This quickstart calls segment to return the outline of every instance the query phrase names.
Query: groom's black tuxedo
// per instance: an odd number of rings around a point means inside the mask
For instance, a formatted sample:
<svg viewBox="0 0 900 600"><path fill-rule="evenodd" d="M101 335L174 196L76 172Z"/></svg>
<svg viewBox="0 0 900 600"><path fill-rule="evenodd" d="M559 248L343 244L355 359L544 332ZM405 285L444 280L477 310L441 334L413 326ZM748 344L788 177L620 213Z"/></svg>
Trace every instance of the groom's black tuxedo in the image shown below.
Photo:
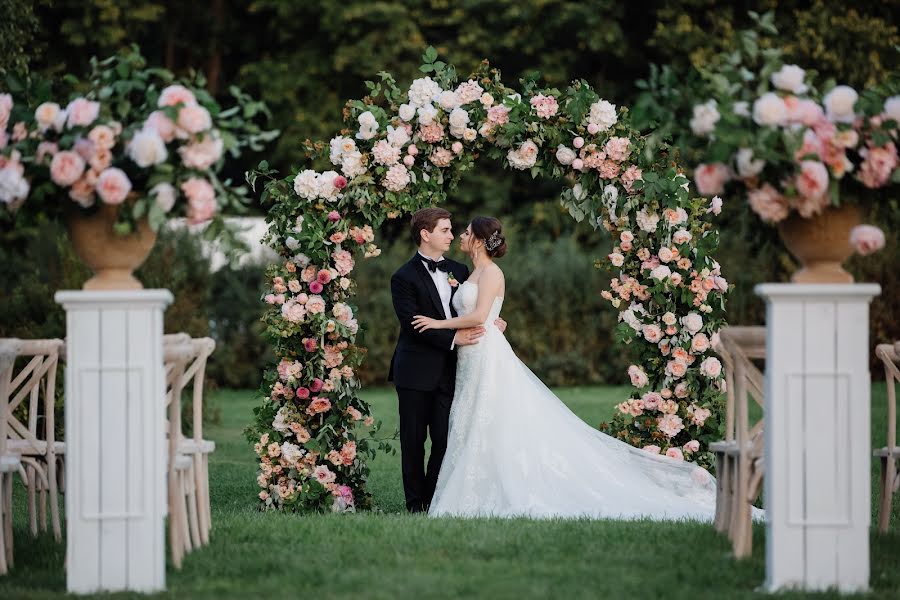
<svg viewBox="0 0 900 600"><path fill-rule="evenodd" d="M446 318L438 290L421 257L418 253L394 273L391 279L391 293L394 308L400 324L400 331L388 378L396 384L399 402L401 451L403 479L407 508L414 512L426 510L434 493L438 474L447 444L450 407L454 393L456 354L452 346L456 331L447 329L416 332L412 325L414 315L422 315L442 320ZM446 259L445 267L460 284L468 278L468 268L463 264ZM424 467L425 442L430 429L432 447L426 475ZM456 288L451 287L451 301ZM456 316L451 303L451 315Z"/></svg>

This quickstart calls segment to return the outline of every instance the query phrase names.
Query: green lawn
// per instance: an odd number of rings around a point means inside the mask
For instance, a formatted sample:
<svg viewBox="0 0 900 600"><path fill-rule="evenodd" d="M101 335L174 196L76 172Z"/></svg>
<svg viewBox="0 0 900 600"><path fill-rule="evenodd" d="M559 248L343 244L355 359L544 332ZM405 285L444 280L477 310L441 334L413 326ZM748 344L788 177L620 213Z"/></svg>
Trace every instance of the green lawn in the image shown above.
<svg viewBox="0 0 900 600"><path fill-rule="evenodd" d="M212 398L222 413L222 423L206 431L219 444L210 464L214 527L211 545L187 556L182 571L168 570L168 598L291 598L295 597L402 598L484 597L489 598L551 597L705 599L756 598L764 576L764 527L756 526L753 558L739 562L732 559L728 542L710 526L649 522L488 520L432 519L404 514L398 455L381 456L372 464L371 487L377 508L372 514L310 516L262 514L255 510L255 468L251 449L243 442L242 429L251 418L252 393L224 390ZM65 586L64 549L45 534L33 541L27 532L25 508L17 501L16 528L16 565L9 575L0 579L0 598L49 598L61 596ZM889 535L872 534L872 598L900 598L900 502L895 502L895 519ZM557 392L575 412L594 425L609 415L612 405L628 393L625 388L568 388ZM396 402L391 389L364 392L387 431L397 427ZM873 423L874 443L884 442L884 386L875 386ZM838 594L788 594L783 597L838 598Z"/></svg>

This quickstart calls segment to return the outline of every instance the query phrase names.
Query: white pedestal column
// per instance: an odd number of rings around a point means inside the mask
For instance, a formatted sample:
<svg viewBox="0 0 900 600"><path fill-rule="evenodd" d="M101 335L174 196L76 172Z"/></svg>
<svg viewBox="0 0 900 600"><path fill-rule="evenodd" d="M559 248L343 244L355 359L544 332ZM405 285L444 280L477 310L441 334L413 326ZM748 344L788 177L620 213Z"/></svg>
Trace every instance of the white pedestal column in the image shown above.
<svg viewBox="0 0 900 600"><path fill-rule="evenodd" d="M77 593L128 590L151 592L165 589L165 537L164 518L167 511L165 443L165 384L162 348L163 312L173 298L169 290L142 290L134 291L60 291L54 297L67 311L67 353L65 415L67 453L66 464L67 591Z"/></svg>
<svg viewBox="0 0 900 600"><path fill-rule="evenodd" d="M877 284L830 285L824 284L760 284L755 292L767 301L767 337L765 435L765 506L767 513L766 564L766 587L770 592L786 588L822 590L832 587L844 592L867 590L869 581L869 530L871 514L870 467L871 463L869 345L869 302L881 292Z"/></svg>

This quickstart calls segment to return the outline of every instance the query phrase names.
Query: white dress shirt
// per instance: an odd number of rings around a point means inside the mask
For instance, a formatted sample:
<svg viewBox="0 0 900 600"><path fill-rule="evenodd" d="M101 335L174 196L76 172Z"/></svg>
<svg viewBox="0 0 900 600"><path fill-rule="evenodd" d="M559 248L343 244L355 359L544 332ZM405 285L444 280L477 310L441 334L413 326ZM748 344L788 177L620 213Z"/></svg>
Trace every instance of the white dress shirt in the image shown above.
<svg viewBox="0 0 900 600"><path fill-rule="evenodd" d="M448 273L438 269L432 272L428 268L427 262L422 261L435 285L439 294L446 319L452 319L452 314L450 308L450 303L452 294L452 290L448 278ZM437 258L436 263L444 259ZM419 255L425 258L421 253L420 251Z"/></svg>

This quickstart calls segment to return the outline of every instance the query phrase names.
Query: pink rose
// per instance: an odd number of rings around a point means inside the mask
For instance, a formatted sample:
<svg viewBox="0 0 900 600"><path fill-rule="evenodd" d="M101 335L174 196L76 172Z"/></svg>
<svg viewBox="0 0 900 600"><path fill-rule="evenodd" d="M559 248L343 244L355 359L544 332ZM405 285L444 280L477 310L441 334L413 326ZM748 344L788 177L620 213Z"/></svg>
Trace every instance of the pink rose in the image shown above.
<svg viewBox="0 0 900 600"><path fill-rule="evenodd" d="M643 325L642 330L644 336L646 340L652 343L658 343L662 338L662 331L659 325L653 324Z"/></svg>
<svg viewBox="0 0 900 600"><path fill-rule="evenodd" d="M330 222L336 222L340 220L341 216L339 212L335 210L333 210L328 213L327 217Z"/></svg>
<svg viewBox="0 0 900 600"><path fill-rule="evenodd" d="M193 142L183 146L178 149L179 154L185 167L201 170L209 169L213 164L221 158L223 151L223 142L220 135L215 130L206 134L202 140Z"/></svg>
<svg viewBox="0 0 900 600"><path fill-rule="evenodd" d="M325 301L321 296L313 294L315 295L310 296L305 305L307 309L310 314L322 314L325 310Z"/></svg>
<svg viewBox="0 0 900 600"><path fill-rule="evenodd" d="M178 126L189 133L200 133L212 128L212 118L209 114L209 111L199 105L193 105L182 108L178 113Z"/></svg>
<svg viewBox="0 0 900 600"><path fill-rule="evenodd" d="M884 248L886 242L884 232L879 228L872 225L865 224L854 227L850 233L850 242L857 253L863 256L869 255Z"/></svg>
<svg viewBox="0 0 900 600"><path fill-rule="evenodd" d="M193 92L181 85L171 85L162 90L157 104L160 108L168 106L176 106L180 104L187 106L195 105L197 102Z"/></svg>
<svg viewBox="0 0 900 600"><path fill-rule="evenodd" d="M691 453L697 452L700 448L700 444L698 440L692 440L688 442L683 446L684 451Z"/></svg>
<svg viewBox="0 0 900 600"><path fill-rule="evenodd" d="M52 157L59 151L58 145L53 142L48 142L44 141L39 143L36 150L35 159L37 163L43 163L44 160L48 155Z"/></svg>
<svg viewBox="0 0 900 600"><path fill-rule="evenodd" d="M660 393L654 392L649 392L643 395L642 399L644 403L644 407L648 410L656 410L660 405L663 399Z"/></svg>
<svg viewBox="0 0 900 600"><path fill-rule="evenodd" d="M333 177L332 183L335 188L339 190L344 189L347 185L347 178L341 175Z"/></svg>
<svg viewBox="0 0 900 600"><path fill-rule="evenodd" d="M674 393L675 397L682 399L687 397L689 393L688 385L687 382L681 382L675 386Z"/></svg>
<svg viewBox="0 0 900 600"><path fill-rule="evenodd" d="M274 294L268 294L264 297L264 301L269 304L274 304L275 302L275 298Z"/></svg>
<svg viewBox="0 0 900 600"><path fill-rule="evenodd" d="M191 177L180 185L181 189L188 201L188 222L193 224L200 223L210 220L214 215L217 208L214 188L206 179L197 177Z"/></svg>
<svg viewBox="0 0 900 600"><path fill-rule="evenodd" d="M670 262L674 257L674 255L670 249L666 247L661 247L658 253L659 260L664 263Z"/></svg>
<svg viewBox="0 0 900 600"><path fill-rule="evenodd" d="M115 134L111 128L105 125L97 125L88 133L88 138L94 145L97 149L112 149L115 144Z"/></svg>
<svg viewBox="0 0 900 600"><path fill-rule="evenodd" d="M710 378L718 377L721 372L721 364L718 358L714 357L708 357L701 363L700 367L701 373Z"/></svg>
<svg viewBox="0 0 900 600"><path fill-rule="evenodd" d="M309 386L311 391L315 393L321 390L323 386L324 382L318 378L314 378L313 382Z"/></svg>
<svg viewBox="0 0 900 600"><path fill-rule="evenodd" d="M169 143L175 138L176 130L175 123L161 111L153 111L148 117L144 124L144 128L155 131L165 143Z"/></svg>
<svg viewBox="0 0 900 600"><path fill-rule="evenodd" d="M666 456L673 459L683 461L684 457L682 450L678 448L673 447L666 450Z"/></svg>
<svg viewBox="0 0 900 600"><path fill-rule="evenodd" d="M412 155L408 155L403 158L403 164L408 167L412 167L414 165L415 161L414 157Z"/></svg>
<svg viewBox="0 0 900 600"><path fill-rule="evenodd" d="M120 204L125 200L132 188L132 184L126 174L120 169L113 167L105 170L99 174L96 184L96 191L101 200L107 204L115 205Z"/></svg>
<svg viewBox="0 0 900 600"><path fill-rule="evenodd" d="M766 183L760 188L748 192L748 199L751 209L764 221L772 223L776 223L784 219L788 216L790 209L787 200L770 184Z"/></svg>
<svg viewBox="0 0 900 600"><path fill-rule="evenodd" d="M687 362L677 359L668 362L665 370L667 375L677 379L682 377L686 374L687 368Z"/></svg>
<svg viewBox="0 0 900 600"><path fill-rule="evenodd" d="M711 213L714 215L719 215L722 210L723 203L722 199L718 196L714 196L710 201L710 206L707 210L707 213Z"/></svg>
<svg viewBox="0 0 900 600"><path fill-rule="evenodd" d="M87 126L94 122L99 115L100 103L82 98L78 98L69 103L66 110L67 118L67 127Z"/></svg>
<svg viewBox="0 0 900 600"><path fill-rule="evenodd" d="M710 343L708 338L705 334L701 333L696 333L692 339L691 347L694 352L699 354L704 352L710 347Z"/></svg>
<svg viewBox="0 0 900 600"><path fill-rule="evenodd" d="M641 450L649 453L658 455L661 451L661 447L654 445L646 445L641 448Z"/></svg>
<svg viewBox="0 0 900 600"><path fill-rule="evenodd" d="M578 170L579 171L583 169L584 165L583 159L577 158L572 161L571 165L574 170Z"/></svg>
<svg viewBox="0 0 900 600"><path fill-rule="evenodd" d="M577 149L579 149L583 147L585 143L584 139L581 136L574 138L573 142L573 146Z"/></svg>
<svg viewBox="0 0 900 600"><path fill-rule="evenodd" d="M800 163L800 172L797 176L795 182L798 190L806 199L817 199L823 196L828 187L828 174L826 166L822 162L809 160L805 160ZM812 215L802 215L805 217Z"/></svg>
<svg viewBox="0 0 900 600"><path fill-rule="evenodd" d="M699 193L704 196L712 196L724 193L724 185L731 179L731 175L730 171L726 165L722 163L713 163L711 164L700 164L695 171L695 182Z"/></svg>
<svg viewBox="0 0 900 600"><path fill-rule="evenodd" d="M657 425L660 431L670 438L677 436L684 428L683 420L677 414L667 413L657 419Z"/></svg>
<svg viewBox="0 0 900 600"><path fill-rule="evenodd" d="M342 232L335 232L329 237L330 241L336 244L342 243L346 238L346 234Z"/></svg>
<svg viewBox="0 0 900 600"><path fill-rule="evenodd" d="M315 280L309 283L310 292L314 294L319 294L323 291L324 287L320 281Z"/></svg>
<svg viewBox="0 0 900 600"><path fill-rule="evenodd" d="M325 284L330 283L332 279L332 275L329 269L321 269L317 274L317 279L320 283Z"/></svg>
<svg viewBox="0 0 900 600"><path fill-rule="evenodd" d="M898 152L894 143L890 142L884 146L878 147L867 147L860 150L860 155L864 158L859 170L858 178L865 186L873 189L884 186L890 178L891 174L898 164Z"/></svg>
<svg viewBox="0 0 900 600"><path fill-rule="evenodd" d="M591 122L593 123L589 123L588 127L588 131L592 136L600 131L600 128L598 124Z"/></svg>
<svg viewBox="0 0 900 600"><path fill-rule="evenodd" d="M59 151L53 157L50 167L50 173L52 181L59 186L66 187L71 185L77 181L83 174L86 166L85 161L80 155L75 152L69 151Z"/></svg>
<svg viewBox="0 0 900 600"><path fill-rule="evenodd" d="M645 372L639 367L635 365L631 365L628 369L628 372L632 385L638 388L642 388L648 386L649 380Z"/></svg>

